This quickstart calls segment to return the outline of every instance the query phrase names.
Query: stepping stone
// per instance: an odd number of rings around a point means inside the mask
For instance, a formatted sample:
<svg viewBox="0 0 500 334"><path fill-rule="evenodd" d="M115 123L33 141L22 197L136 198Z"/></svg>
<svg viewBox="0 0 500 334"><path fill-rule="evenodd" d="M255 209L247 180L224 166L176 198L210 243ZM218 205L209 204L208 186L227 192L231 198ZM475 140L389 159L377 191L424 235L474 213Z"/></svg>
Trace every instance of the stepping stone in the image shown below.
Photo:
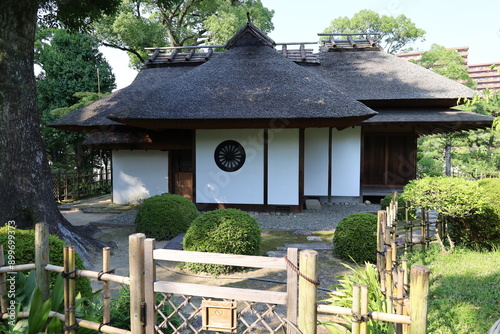
<svg viewBox="0 0 500 334"><path fill-rule="evenodd" d="M320 243L306 243L304 244L287 244L286 243L284 247L277 247L277 250L287 250L287 248L296 248L300 250L310 249L313 250L330 250L334 249L332 244Z"/></svg>
<svg viewBox="0 0 500 334"><path fill-rule="evenodd" d="M183 246L182 243L185 233L181 233L175 237L169 241L168 241L164 247L164 249L181 250L183 250Z"/></svg>
<svg viewBox="0 0 500 334"><path fill-rule="evenodd" d="M320 210L321 208L321 204L319 200L315 199L307 199L305 202L306 210Z"/></svg>

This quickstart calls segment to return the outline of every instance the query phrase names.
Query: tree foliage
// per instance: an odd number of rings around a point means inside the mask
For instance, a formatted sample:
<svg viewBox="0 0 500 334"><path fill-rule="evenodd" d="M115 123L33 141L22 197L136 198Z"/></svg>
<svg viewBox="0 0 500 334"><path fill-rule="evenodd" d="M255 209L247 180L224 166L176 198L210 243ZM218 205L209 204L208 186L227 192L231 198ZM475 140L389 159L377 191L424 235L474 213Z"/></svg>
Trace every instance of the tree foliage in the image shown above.
<svg viewBox="0 0 500 334"><path fill-rule="evenodd" d="M36 49L36 61L42 70L37 77L38 104L42 117L42 125L46 125L70 112L103 96L98 92L109 93L115 88L115 78L111 68L98 48L98 41L89 34L72 32L63 29L39 27ZM92 159L87 149L83 149L82 145L85 135L47 127L42 127L42 135L46 149L53 166L67 168L78 167L82 169L90 166Z"/></svg>
<svg viewBox="0 0 500 334"><path fill-rule="evenodd" d="M375 42L380 45L389 53L397 53L410 44L420 39L424 40L425 31L417 27L409 18L404 15L400 15L396 17L379 14L371 10L364 9L355 14L352 18L346 17L339 17L332 20L330 26L325 29L324 33L380 33L380 35L371 35Z"/></svg>
<svg viewBox="0 0 500 334"><path fill-rule="evenodd" d="M259 0L145 0L139 1L123 0L117 13L113 15L106 16L95 25L95 32L104 45L127 51L129 55L132 67L138 68L148 57L146 47L167 46L184 46L204 44L224 44L247 20L246 12L250 12L252 21L265 32L269 32L274 28L271 21L274 11L266 9Z"/></svg>
<svg viewBox="0 0 500 334"><path fill-rule="evenodd" d="M448 49L443 46L433 44L430 50L423 52L420 59L416 60L409 60L450 79L460 82L469 87L474 89L477 87L477 83L469 76L466 62L458 52L454 49Z"/></svg>

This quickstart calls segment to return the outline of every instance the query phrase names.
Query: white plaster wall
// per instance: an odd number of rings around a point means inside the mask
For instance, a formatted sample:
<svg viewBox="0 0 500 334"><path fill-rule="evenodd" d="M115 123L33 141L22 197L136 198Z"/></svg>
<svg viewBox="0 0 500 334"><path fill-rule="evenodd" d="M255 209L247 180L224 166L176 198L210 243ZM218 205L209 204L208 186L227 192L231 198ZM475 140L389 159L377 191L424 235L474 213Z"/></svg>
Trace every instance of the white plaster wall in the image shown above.
<svg viewBox="0 0 500 334"><path fill-rule="evenodd" d="M113 194L113 202L118 204L135 203L140 200L156 195L168 192L168 152L155 150L148 151L138 150L120 150L112 152Z"/></svg>
<svg viewBox="0 0 500 334"><path fill-rule="evenodd" d="M328 196L328 160L329 156L328 152L329 148L328 142L329 136L329 128L305 128L304 143L304 196Z"/></svg>
<svg viewBox="0 0 500 334"><path fill-rule="evenodd" d="M360 183L361 161L361 127L349 128L340 131L333 129L332 136L332 196L360 196Z"/></svg>
<svg viewBox="0 0 500 334"><path fill-rule="evenodd" d="M263 130L250 129L226 130L196 130L196 203L223 203L246 204L263 204ZM243 166L238 170L234 172L226 172L219 169L214 160L214 152L217 146L225 140L234 140L240 143L244 147L246 154L246 160Z"/></svg>
<svg viewBox="0 0 500 334"><path fill-rule="evenodd" d="M299 129L285 129L277 131L269 130L268 153L268 204L275 205L298 205L299 199Z"/></svg>

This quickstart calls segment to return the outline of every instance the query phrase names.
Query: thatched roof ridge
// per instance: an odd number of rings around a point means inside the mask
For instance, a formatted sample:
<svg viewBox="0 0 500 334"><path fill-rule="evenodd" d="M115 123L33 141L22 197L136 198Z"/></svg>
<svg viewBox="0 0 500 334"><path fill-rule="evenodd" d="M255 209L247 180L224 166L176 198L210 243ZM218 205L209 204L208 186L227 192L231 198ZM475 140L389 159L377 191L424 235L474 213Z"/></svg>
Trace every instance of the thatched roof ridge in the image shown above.
<svg viewBox="0 0 500 334"><path fill-rule="evenodd" d="M320 52L321 66L307 68L312 71L319 74L334 84L338 89L352 97L371 106L385 105L389 104L398 105L418 104L422 106L436 106L436 104L446 106L454 106L460 97L472 97L475 91L461 84L433 72L420 66L383 51L373 51L369 52Z"/></svg>
<svg viewBox="0 0 500 334"><path fill-rule="evenodd" d="M356 124L360 121L376 114L373 110L340 91L331 83L280 55L267 44L249 43L254 37L249 31L240 35L245 42L242 46L236 41L231 48L215 59L197 67L178 78L175 82L158 82L143 91L143 101L134 108L118 108L109 116L112 120L134 126L147 127L187 127L194 124L198 127L217 127L223 120L237 122L244 122L249 127L265 127L272 119L313 120L316 125L344 127ZM206 125L189 121L202 120ZM260 119L264 122L253 122Z"/></svg>

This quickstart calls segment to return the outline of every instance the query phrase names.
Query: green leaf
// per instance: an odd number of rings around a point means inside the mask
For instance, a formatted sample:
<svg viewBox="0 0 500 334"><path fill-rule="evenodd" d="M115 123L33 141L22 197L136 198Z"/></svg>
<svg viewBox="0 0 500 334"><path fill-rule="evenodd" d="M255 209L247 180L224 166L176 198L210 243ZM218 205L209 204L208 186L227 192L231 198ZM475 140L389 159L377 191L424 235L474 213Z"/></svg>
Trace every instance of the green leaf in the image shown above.
<svg viewBox="0 0 500 334"><path fill-rule="evenodd" d="M46 326L48 318L51 308L51 301L50 299L42 303L42 295L38 287L33 291L33 294L31 300L28 321L28 334L36 334L45 329L45 324Z"/></svg>

